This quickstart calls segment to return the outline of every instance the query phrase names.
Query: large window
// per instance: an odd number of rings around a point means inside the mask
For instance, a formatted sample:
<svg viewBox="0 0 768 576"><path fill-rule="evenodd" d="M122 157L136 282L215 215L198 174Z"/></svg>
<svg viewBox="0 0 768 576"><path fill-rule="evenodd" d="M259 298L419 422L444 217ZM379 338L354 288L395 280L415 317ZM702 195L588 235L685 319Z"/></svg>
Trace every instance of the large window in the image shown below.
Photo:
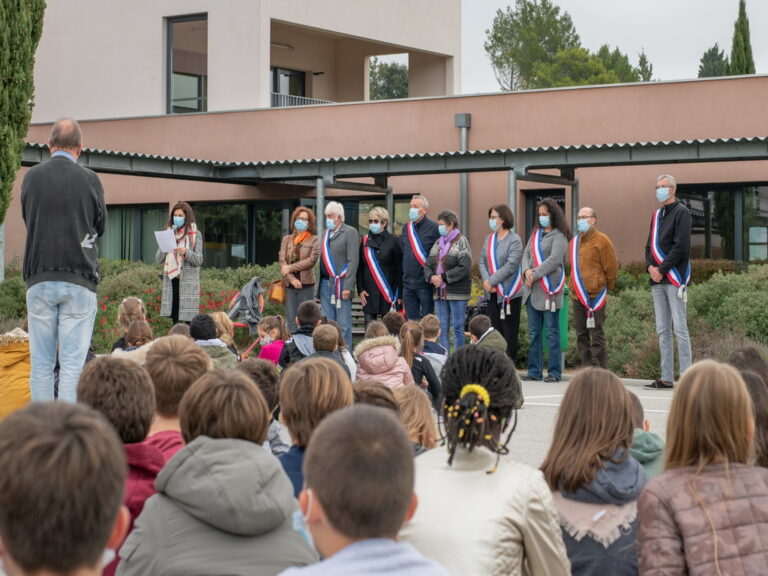
<svg viewBox="0 0 768 576"><path fill-rule="evenodd" d="M768 258L768 186L755 185L749 186L728 184L709 186L681 186L677 196L690 210L692 217L691 253L693 258L720 258L749 261L763 260Z"/></svg>
<svg viewBox="0 0 768 576"><path fill-rule="evenodd" d="M112 260L141 260L146 263L154 263L157 246L154 231L162 230L166 227L168 216L167 205L160 206L109 206L107 212L107 220L105 236L98 239L99 256Z"/></svg>
<svg viewBox="0 0 768 576"><path fill-rule="evenodd" d="M207 111L207 46L208 40L206 15L191 16L167 19L168 66L167 89L167 113L180 113Z"/></svg>

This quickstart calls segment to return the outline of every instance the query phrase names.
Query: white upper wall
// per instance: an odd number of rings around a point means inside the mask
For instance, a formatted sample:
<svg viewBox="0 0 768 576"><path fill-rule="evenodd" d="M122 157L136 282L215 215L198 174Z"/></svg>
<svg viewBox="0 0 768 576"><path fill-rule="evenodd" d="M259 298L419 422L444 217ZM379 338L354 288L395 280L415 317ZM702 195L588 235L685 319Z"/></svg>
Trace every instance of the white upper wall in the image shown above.
<svg viewBox="0 0 768 576"><path fill-rule="evenodd" d="M403 51L425 52L445 57L445 95L460 92L461 0L230 0L134 0L130 2L111 0L68 0L47 2L43 34L36 54L34 122L49 122L61 116L89 119L165 114L166 107L166 18L201 13L208 15L208 111L243 109L269 106L270 40L272 20L328 32L332 34L383 43Z"/></svg>

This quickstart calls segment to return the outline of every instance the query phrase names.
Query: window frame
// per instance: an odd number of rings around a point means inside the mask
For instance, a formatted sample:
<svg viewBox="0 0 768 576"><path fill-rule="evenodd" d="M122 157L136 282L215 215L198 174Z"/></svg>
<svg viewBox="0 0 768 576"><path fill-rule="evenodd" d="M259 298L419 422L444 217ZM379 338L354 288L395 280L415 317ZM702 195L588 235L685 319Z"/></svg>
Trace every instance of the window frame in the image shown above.
<svg viewBox="0 0 768 576"><path fill-rule="evenodd" d="M165 17L166 25L166 80L165 84L166 92L166 114L170 115L194 113L195 112L173 112L173 25L178 23L194 21L208 21L208 13L198 13L183 16ZM199 85L204 88L205 96L200 96L202 110L196 112L203 112L207 111L207 75L204 80ZM208 55L206 45L206 59Z"/></svg>

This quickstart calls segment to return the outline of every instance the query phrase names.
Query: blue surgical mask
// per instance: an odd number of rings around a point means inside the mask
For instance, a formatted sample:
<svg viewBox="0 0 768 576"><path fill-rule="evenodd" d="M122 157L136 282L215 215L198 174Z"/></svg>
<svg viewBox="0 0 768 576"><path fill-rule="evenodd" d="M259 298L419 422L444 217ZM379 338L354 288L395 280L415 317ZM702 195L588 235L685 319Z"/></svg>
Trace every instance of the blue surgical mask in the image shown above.
<svg viewBox="0 0 768 576"><path fill-rule="evenodd" d="M660 187L656 189L656 196L659 203L666 202L670 197L669 187Z"/></svg>
<svg viewBox="0 0 768 576"><path fill-rule="evenodd" d="M418 219L419 217L419 210L416 208L411 207L409 210L408 214L409 218L410 221L414 221Z"/></svg>
<svg viewBox="0 0 768 576"><path fill-rule="evenodd" d="M490 218L489 221L489 225L490 229L494 232L496 232L498 228L498 223L496 219L494 218Z"/></svg>
<svg viewBox="0 0 768 576"><path fill-rule="evenodd" d="M582 233L586 233L590 228L591 227L589 222L588 219L581 219L577 220L577 227L579 232Z"/></svg>
<svg viewBox="0 0 768 576"><path fill-rule="evenodd" d="M379 223L371 223L369 226L370 233L373 234L380 234L382 231L382 225Z"/></svg>
<svg viewBox="0 0 768 576"><path fill-rule="evenodd" d="M335 219L331 218L326 218L326 228L330 230L334 229L336 225Z"/></svg>
<svg viewBox="0 0 768 576"><path fill-rule="evenodd" d="M541 216L540 214L539 219L539 223L540 227L545 228L546 228L550 227L551 221L551 220L550 216Z"/></svg>
<svg viewBox="0 0 768 576"><path fill-rule="evenodd" d="M441 225L438 226L438 229L440 236L446 236L448 232L446 228L446 226L441 224Z"/></svg>
<svg viewBox="0 0 768 576"><path fill-rule="evenodd" d="M307 230L308 226L308 221L304 219L296 219L294 223L295 229L301 232Z"/></svg>
<svg viewBox="0 0 768 576"><path fill-rule="evenodd" d="M172 220L173 222L173 227L176 229L183 227L185 223L185 217L174 216Z"/></svg>

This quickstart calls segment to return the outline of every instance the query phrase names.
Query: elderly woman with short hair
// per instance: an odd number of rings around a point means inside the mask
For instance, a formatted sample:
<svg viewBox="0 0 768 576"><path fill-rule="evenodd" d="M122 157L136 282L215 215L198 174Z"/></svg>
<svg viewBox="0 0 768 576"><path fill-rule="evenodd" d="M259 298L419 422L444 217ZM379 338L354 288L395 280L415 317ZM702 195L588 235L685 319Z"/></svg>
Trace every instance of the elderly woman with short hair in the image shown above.
<svg viewBox="0 0 768 576"><path fill-rule="evenodd" d="M464 327L466 315L466 307L471 295L471 276L472 254L468 239L459 232L457 213L450 210L443 210L438 215L437 221L440 238L433 246L424 268L425 278L433 286L435 309L441 326L440 344L448 350L450 346L449 329L453 326L453 335L454 351L465 343Z"/></svg>
<svg viewBox="0 0 768 576"><path fill-rule="evenodd" d="M351 310L354 287L357 276L360 238L356 229L344 223L344 208L339 202L331 201L325 207L325 229L321 238L320 291L321 307L324 315L329 319L337 321L342 327L345 341L351 346L352 340L352 319Z"/></svg>
<svg viewBox="0 0 768 576"><path fill-rule="evenodd" d="M402 291L401 284L403 249L400 239L388 231L389 213L385 208L376 206L370 210L368 218L369 233L362 238L357 275L357 288L363 308L366 324L383 316L397 307L398 301L402 301Z"/></svg>

